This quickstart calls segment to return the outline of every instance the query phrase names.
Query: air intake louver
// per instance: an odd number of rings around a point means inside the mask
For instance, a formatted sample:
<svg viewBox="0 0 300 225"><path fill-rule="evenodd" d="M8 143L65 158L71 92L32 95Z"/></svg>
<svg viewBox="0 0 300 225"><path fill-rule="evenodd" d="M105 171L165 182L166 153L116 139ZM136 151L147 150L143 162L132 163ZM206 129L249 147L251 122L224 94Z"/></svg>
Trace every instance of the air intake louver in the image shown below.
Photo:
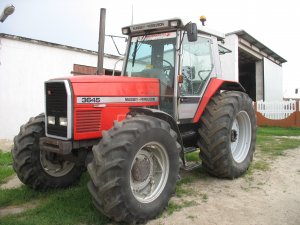
<svg viewBox="0 0 300 225"><path fill-rule="evenodd" d="M101 110L82 110L76 112L76 132L80 133L91 132L99 132L101 127Z"/></svg>

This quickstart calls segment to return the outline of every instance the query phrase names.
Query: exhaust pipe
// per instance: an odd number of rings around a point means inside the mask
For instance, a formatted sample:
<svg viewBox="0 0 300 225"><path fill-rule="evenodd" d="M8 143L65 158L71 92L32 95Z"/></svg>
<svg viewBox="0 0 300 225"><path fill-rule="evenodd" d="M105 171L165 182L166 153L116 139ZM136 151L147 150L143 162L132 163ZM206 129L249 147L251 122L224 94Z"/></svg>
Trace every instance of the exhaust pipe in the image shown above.
<svg viewBox="0 0 300 225"><path fill-rule="evenodd" d="M105 72L103 67L104 55L104 51L105 33L105 26L106 10L105 8L101 8L100 11L100 19L99 32L98 49L98 56L97 71L97 75L104 75Z"/></svg>

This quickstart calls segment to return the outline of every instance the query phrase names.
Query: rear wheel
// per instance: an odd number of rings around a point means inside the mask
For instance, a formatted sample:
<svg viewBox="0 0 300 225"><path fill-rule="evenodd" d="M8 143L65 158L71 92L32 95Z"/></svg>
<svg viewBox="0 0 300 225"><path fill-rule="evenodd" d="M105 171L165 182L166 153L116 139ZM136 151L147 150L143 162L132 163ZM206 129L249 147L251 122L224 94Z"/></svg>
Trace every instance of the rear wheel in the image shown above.
<svg viewBox="0 0 300 225"><path fill-rule="evenodd" d="M20 180L25 184L34 189L40 189L61 188L69 186L78 181L83 170L83 166L78 166L74 163L60 159L59 155L49 152L41 151L39 147L39 139L45 136L44 122L45 118L44 114L41 114L36 117L30 119L29 122L22 126L18 135L14 139L14 148L12 149L13 163L13 167Z"/></svg>
<svg viewBox="0 0 300 225"><path fill-rule="evenodd" d="M212 98L203 114L199 123L199 137L200 155L203 167L211 174L218 177L235 178L241 176L248 168L252 160L255 149L256 131L256 116L252 105L252 101L247 94L241 92L229 91L228 92L218 93Z"/></svg>
<svg viewBox="0 0 300 225"><path fill-rule="evenodd" d="M179 156L180 146L176 141L177 135L165 121L148 116L137 116L127 119L120 123L115 123L114 127L106 133L103 133L103 138L98 145L93 148L94 160L88 166L88 171L91 177L91 180L88 185L89 190L92 195L95 206L103 213L107 216L117 221L125 221L130 223L139 222L143 222L156 216L166 207L171 196L175 191L176 184L179 168Z"/></svg>

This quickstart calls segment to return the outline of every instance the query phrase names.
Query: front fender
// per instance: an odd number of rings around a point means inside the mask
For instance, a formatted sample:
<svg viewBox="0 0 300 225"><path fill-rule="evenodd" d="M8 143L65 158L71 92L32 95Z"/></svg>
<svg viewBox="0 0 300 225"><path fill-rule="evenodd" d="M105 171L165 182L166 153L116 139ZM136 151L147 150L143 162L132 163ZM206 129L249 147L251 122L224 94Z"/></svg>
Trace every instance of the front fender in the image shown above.
<svg viewBox="0 0 300 225"><path fill-rule="evenodd" d="M177 134L177 142L181 145L181 149L180 156L184 164L185 162L184 157L183 142L179 128L176 122L172 116L167 113L160 110L150 108L132 107L131 109L130 107L130 112L128 114L130 115L143 114L155 117L163 120L169 123L171 127Z"/></svg>

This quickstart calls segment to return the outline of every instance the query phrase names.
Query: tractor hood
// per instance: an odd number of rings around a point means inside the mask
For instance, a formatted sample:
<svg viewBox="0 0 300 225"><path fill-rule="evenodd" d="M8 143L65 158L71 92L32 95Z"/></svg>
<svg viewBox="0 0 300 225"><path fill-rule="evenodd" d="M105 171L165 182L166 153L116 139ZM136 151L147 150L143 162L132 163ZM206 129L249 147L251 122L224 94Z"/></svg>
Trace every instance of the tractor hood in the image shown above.
<svg viewBox="0 0 300 225"><path fill-rule="evenodd" d="M84 76L77 76L65 78L59 78L51 80L51 82L66 80L67 79L69 84L71 87L73 105L75 108L79 107L95 107L95 104L99 104L103 103L107 106L149 106L158 105L160 93L160 86L159 79L155 78L128 77L118 76L92 75Z"/></svg>
<svg viewBox="0 0 300 225"><path fill-rule="evenodd" d="M115 120L120 121L124 119L129 112L131 107L159 107L160 85L158 78L146 78L111 76L98 76L92 75L90 76L78 76L53 79L45 83L46 89L46 109L47 115L58 117L66 117L68 126L65 130L64 138L69 139L73 136L74 140L89 139L98 138L102 136L102 130L108 130L112 127ZM52 135L59 136L57 133L63 128L53 125L54 133L46 133ZM49 125L48 131L51 132L51 126Z"/></svg>
<svg viewBox="0 0 300 225"><path fill-rule="evenodd" d="M128 97L143 96L152 96L159 97L159 80L155 78L146 78L128 77L118 76L92 75L90 76L76 76L68 78L72 86L74 96L124 96Z"/></svg>

